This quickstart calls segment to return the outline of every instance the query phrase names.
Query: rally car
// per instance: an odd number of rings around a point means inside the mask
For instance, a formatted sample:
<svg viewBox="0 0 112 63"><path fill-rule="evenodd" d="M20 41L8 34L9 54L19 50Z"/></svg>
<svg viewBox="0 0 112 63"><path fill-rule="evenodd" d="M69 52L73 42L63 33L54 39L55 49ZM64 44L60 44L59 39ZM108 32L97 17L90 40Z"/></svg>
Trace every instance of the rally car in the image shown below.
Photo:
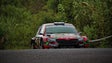
<svg viewBox="0 0 112 63"><path fill-rule="evenodd" d="M73 25L69 23L59 22L56 22L52 23L48 23L44 24L41 26L40 26L36 35L36 36L31 39L31 45L33 49L37 49L40 48L44 49L55 48L81 48L79 47L87 48L89 46L87 42L88 42L88 38L86 36L82 36L81 37L80 32L77 31L75 27L74 25L73 27Z"/></svg>

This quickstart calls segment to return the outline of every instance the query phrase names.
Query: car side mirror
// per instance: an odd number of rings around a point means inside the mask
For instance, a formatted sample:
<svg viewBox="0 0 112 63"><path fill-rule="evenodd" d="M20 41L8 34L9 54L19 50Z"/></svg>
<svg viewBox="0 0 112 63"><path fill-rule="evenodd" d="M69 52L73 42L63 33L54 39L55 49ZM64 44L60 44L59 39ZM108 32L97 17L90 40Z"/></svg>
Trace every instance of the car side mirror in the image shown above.
<svg viewBox="0 0 112 63"><path fill-rule="evenodd" d="M82 32L78 32L79 35L83 33Z"/></svg>
<svg viewBox="0 0 112 63"><path fill-rule="evenodd" d="M39 35L45 35L43 33L39 33Z"/></svg>

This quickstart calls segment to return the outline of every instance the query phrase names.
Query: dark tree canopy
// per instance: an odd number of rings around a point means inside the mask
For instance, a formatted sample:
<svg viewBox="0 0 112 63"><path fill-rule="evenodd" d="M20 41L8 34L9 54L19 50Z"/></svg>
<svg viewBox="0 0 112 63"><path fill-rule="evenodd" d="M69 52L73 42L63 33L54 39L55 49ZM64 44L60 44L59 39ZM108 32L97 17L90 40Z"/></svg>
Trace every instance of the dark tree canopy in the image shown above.
<svg viewBox="0 0 112 63"><path fill-rule="evenodd" d="M71 23L75 25L78 30L82 32L82 34L87 35L90 40L100 38L107 36L112 35L112 0L0 0L0 47L4 47L4 49L24 49L29 48L29 45L31 37L33 37L37 31L38 28L41 24L46 23L60 21ZM112 47L112 38L108 38L110 39L100 41L100 42L92 44L90 47ZM4 41L1 40L4 38ZM4 43L1 43L2 42Z"/></svg>

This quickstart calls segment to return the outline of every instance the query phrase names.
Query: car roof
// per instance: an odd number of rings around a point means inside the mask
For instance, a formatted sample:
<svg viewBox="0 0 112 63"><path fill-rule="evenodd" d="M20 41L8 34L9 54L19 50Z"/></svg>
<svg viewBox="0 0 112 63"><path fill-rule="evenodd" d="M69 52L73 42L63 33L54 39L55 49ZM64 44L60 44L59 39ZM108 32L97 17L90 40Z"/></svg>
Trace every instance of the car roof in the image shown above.
<svg viewBox="0 0 112 63"><path fill-rule="evenodd" d="M47 24L42 24L45 26L56 25L53 23L45 23ZM65 23L64 22L64 26L73 26L73 25L69 23ZM59 25L63 25L63 24L59 24ZM58 23L58 22L57 21L57 23Z"/></svg>

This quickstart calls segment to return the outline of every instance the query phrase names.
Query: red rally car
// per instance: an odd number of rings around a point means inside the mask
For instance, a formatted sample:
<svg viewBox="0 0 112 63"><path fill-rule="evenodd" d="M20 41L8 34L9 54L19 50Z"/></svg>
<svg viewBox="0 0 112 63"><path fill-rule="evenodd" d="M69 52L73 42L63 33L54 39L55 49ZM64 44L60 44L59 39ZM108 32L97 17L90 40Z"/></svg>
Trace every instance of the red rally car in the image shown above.
<svg viewBox="0 0 112 63"><path fill-rule="evenodd" d="M78 33L76 29L72 24L61 22L55 22L53 23L48 23L44 24L41 26L40 26L36 35L36 36L31 39L31 45L33 49L37 49L40 48L44 49L55 48L81 48L79 47L87 48L89 46L88 43L88 38L85 36L81 36L79 32Z"/></svg>

